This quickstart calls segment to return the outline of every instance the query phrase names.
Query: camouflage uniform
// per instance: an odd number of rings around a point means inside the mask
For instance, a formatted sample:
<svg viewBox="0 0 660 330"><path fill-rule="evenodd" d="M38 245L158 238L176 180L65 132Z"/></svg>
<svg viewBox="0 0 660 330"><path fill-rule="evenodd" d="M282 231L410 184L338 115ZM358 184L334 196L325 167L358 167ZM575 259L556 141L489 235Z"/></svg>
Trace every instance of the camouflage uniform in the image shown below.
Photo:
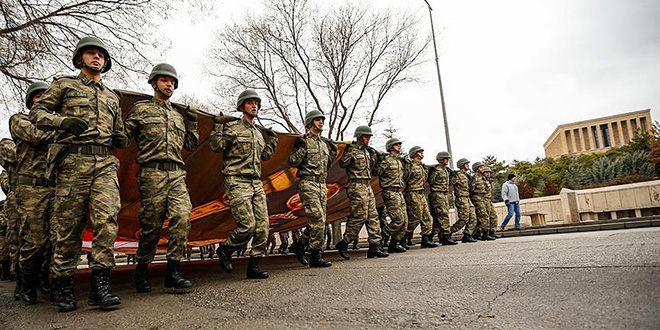
<svg viewBox="0 0 660 330"><path fill-rule="evenodd" d="M493 236L498 226L498 218L492 200L492 184L491 179L487 178L485 179L486 189L485 202L487 207L488 215L488 222L487 227Z"/></svg>
<svg viewBox="0 0 660 330"><path fill-rule="evenodd" d="M57 241L55 245L52 271L54 278L67 278L73 276L79 261L83 235L88 215L91 222L93 232L91 269L104 271L115 267L114 252L114 242L118 231L117 218L120 207L119 183L117 175L119 161L112 153L112 134L124 132L118 96L101 82L96 82L90 79L81 72L77 77L61 77L55 80L50 87L33 106L30 113L30 120L41 130L58 130L55 141L67 145L66 154L57 168L57 178L55 195L53 220L56 224ZM62 121L68 117L80 118L88 122L88 128L77 137L61 129Z"/></svg>
<svg viewBox="0 0 660 330"><path fill-rule="evenodd" d="M327 199L327 192L326 181L328 171L336 157L337 153L337 149L333 142L310 133L306 133L304 136L298 139L294 148L289 157L289 164L293 167L297 168L297 176L300 180L298 186L299 194L309 223L298 241L305 246L309 245L310 249L322 250L325 237L324 230L325 230Z"/></svg>
<svg viewBox="0 0 660 330"><path fill-rule="evenodd" d="M181 167L185 164L181 156L181 149L192 150L198 145L197 121L185 121L184 116L175 110L170 103L165 103L155 97L148 101L142 101L135 103L125 121L125 127L128 138L134 137L138 148L137 162L140 166L138 177L141 205L138 217L142 228L136 258L138 263L149 263L153 261L164 220L168 219L169 242L166 259L181 261L184 257L190 225L189 219L192 206L185 181L187 172Z"/></svg>
<svg viewBox="0 0 660 330"><path fill-rule="evenodd" d="M351 242L358 237L362 227L366 222L369 243L373 245L380 245L381 236L380 233L380 225L377 213L374 194L370 184L372 170L375 165L376 156L374 152L368 147L358 143L354 143L347 146L339 162L340 166L346 169L349 182L346 189L349 200L350 216L347 222L343 240L346 242Z"/></svg>
<svg viewBox="0 0 660 330"><path fill-rule="evenodd" d="M428 181L430 190L429 199L430 207L435 215L434 224L433 235L442 235L450 233L449 211L450 207L449 202L450 176L451 170L447 168L445 164L437 164L430 167L429 170Z"/></svg>
<svg viewBox="0 0 660 330"><path fill-rule="evenodd" d="M476 215L474 206L470 200L469 195L470 179L467 172L464 170L459 170L451 178L450 182L454 189L454 197L457 217L457 221L452 225L450 230L453 234L465 226L464 234L470 235L474 232L476 225Z"/></svg>
<svg viewBox="0 0 660 330"><path fill-rule="evenodd" d="M10 272L9 265L9 256L7 236L7 230L8 222L6 214L6 200L2 200L2 210L0 210L0 263L2 263L3 270L2 271L3 278L7 278ZM2 171L0 174L0 185L6 196L9 192L9 177L7 171Z"/></svg>
<svg viewBox="0 0 660 330"><path fill-rule="evenodd" d="M266 197L261 179L261 161L269 160L274 154L277 144L277 138L271 137L266 144L259 128L243 119L225 124L216 124L209 143L212 150L223 153L223 168L222 172L225 176L224 187L230 202L231 211L237 227L230 235L224 245L233 251L244 245L252 238L250 257L262 256L266 254L266 244L269 228L268 213Z"/></svg>
<svg viewBox="0 0 660 330"><path fill-rule="evenodd" d="M404 185L404 166L402 158L389 153L380 156L373 172L378 176L381 189L381 195L386 208L391 220L389 224L383 228L384 233L392 239L398 241L402 240L405 236L408 223L408 217L404 197L401 191Z"/></svg>
<svg viewBox="0 0 660 330"><path fill-rule="evenodd" d="M481 232L488 231L490 226L489 220L488 207L486 202L487 196L486 198L487 193L486 180L482 173L475 172L473 176L473 180L470 181L470 199L473 205L474 205L477 222L476 226Z"/></svg>
<svg viewBox="0 0 660 330"><path fill-rule="evenodd" d="M408 220L407 233L412 233L417 226L421 223L421 235L426 236L431 234L432 230L432 219L429 210L428 201L424 192L424 185L427 180L428 173L424 165L420 160L414 159L404 169L404 173L406 181L406 186L404 192L404 196L407 207Z"/></svg>
<svg viewBox="0 0 660 330"><path fill-rule="evenodd" d="M10 139L2 139L0 145L1 165L5 170L6 178L3 178L3 188L6 192L6 197L4 209L7 221L6 232L6 236L7 253L10 265L10 273L15 274L19 269L18 265L19 259L18 254L20 246L20 238L19 234L21 218L21 214L18 208L15 192L18 178L16 165L17 160L15 143Z"/></svg>
<svg viewBox="0 0 660 330"><path fill-rule="evenodd" d="M21 271L28 277L35 276L41 271L44 264L49 265L52 257L52 241L55 237L54 230L51 226L51 218L53 214L54 184L45 178L47 149L48 143L52 142L55 132L47 132L36 129L25 114L19 113L12 116L9 121L10 131L16 143L18 160L17 167L18 176L17 181L18 185L15 192L19 208L23 217L20 231L21 243L19 261Z"/></svg>

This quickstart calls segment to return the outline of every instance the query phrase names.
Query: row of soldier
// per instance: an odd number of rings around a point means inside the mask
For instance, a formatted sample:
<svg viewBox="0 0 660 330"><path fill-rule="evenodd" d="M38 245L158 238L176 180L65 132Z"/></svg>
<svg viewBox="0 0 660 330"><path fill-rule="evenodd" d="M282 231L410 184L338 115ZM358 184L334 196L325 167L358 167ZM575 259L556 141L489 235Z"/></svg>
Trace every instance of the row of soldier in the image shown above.
<svg viewBox="0 0 660 330"><path fill-rule="evenodd" d="M10 118L10 132L14 141L4 139L0 144L2 166L8 174L6 209L10 272L16 276L15 298L29 304L37 303L37 286L48 290L48 277L52 277L51 299L62 313L78 309L74 289L74 274L78 265L86 221L90 220L93 231L90 265L92 276L88 305L106 309L122 303L109 287L110 272L115 266L113 246L118 232L117 216L120 208L119 183L117 173L119 163L111 150L127 148L132 137L138 148L140 204L139 220L142 227L136 259L134 281L137 292L150 292L149 265L153 260L164 220L169 219L169 232L165 289L189 291L193 284L181 276L179 265L184 256L190 227L189 217L192 207L186 186L181 149L193 150L198 144L197 111L191 108L175 109L169 100L178 85L177 72L170 64L155 65L147 80L154 91L153 99L135 102L124 122L121 115L120 98L102 82L101 75L111 69L112 59L105 45L96 37L84 37L78 43L72 55L73 66L81 70L77 76L57 77L50 86L37 82L29 87L25 102L30 114L18 113ZM470 179L465 171L468 161L458 162L461 171L454 173L447 168L449 155L441 159L440 165L426 169L421 163L423 149L411 148L410 157L399 157L401 142L394 140L387 141L387 153L380 153L368 146L372 132L368 126L359 126L355 133L357 141L347 146L338 164L347 170L349 182L346 188L350 201L350 215L344 237L336 246L341 256L348 260L347 247L357 236L363 224L367 224L370 246L367 257L387 257L382 246L376 204L370 184L372 172L379 177L385 203L391 220L383 232L390 238L389 252L402 252L405 248L404 236L422 222L422 247L437 247L431 237L433 226L423 186L428 176L431 187L430 202L438 220L436 228L444 244L453 244L450 234L466 226L463 241L470 241L475 216L470 199ZM258 265L265 253L269 227L266 196L261 181L261 162L273 157L278 141L275 131L255 124L262 101L254 90L246 90L238 96L236 109L243 113L239 120L221 114L215 117L209 144L214 152L222 153L224 182L236 228L216 251L223 270L233 272L232 254L252 240L246 278L261 279L269 277ZM326 218L326 173L337 157L338 148L334 142L321 136L325 118L321 111L311 110L305 117L306 134L297 140L289 160L291 166L297 168L298 189L309 223L303 234L291 247L300 262L311 267L328 267L332 264L322 256ZM450 179L455 192L459 220L450 229L447 214ZM475 197L480 190L471 189ZM308 261L305 250L311 251Z"/></svg>

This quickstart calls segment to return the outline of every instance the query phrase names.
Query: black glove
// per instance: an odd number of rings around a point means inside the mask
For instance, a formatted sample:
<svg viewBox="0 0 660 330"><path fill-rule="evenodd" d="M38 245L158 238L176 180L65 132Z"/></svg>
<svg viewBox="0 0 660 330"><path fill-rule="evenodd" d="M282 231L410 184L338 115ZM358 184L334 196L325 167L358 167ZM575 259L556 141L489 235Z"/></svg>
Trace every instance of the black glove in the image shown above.
<svg viewBox="0 0 660 330"><path fill-rule="evenodd" d="M504 202L507 207L510 203L509 200L505 200Z"/></svg>
<svg viewBox="0 0 660 330"><path fill-rule="evenodd" d="M85 120L75 117L66 117L61 123L61 128L66 131L76 136L78 136L84 132L88 129L88 124Z"/></svg>
<svg viewBox="0 0 660 330"><path fill-rule="evenodd" d="M130 143L128 138L124 133L120 132L114 132L111 136L112 142L111 142L113 147L119 149L123 149L128 147Z"/></svg>
<svg viewBox="0 0 660 330"><path fill-rule="evenodd" d="M197 122L198 119L197 110L188 106L187 106L184 111L184 113L188 121L193 122Z"/></svg>

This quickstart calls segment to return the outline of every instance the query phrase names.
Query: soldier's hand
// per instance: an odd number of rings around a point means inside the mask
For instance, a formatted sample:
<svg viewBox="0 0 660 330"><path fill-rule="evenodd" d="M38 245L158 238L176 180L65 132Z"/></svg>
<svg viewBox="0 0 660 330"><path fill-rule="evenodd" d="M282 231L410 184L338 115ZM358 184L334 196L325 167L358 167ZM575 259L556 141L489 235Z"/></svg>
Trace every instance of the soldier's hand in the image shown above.
<svg viewBox="0 0 660 330"><path fill-rule="evenodd" d="M88 129L88 123L84 120L80 118L74 117L66 117L61 123L61 128L66 131L76 136L78 136L84 132Z"/></svg>
<svg viewBox="0 0 660 330"><path fill-rule="evenodd" d="M225 116L221 111L219 114L213 117L213 122L216 124L224 124L228 122L229 121L229 117Z"/></svg>
<svg viewBox="0 0 660 330"><path fill-rule="evenodd" d="M120 132L114 132L111 136L112 142L111 142L113 147L119 149L123 149L128 147L130 143L130 142L128 138L124 133Z"/></svg>
<svg viewBox="0 0 660 330"><path fill-rule="evenodd" d="M197 110L188 106L186 106L184 113L185 115L187 120L191 122L197 122L198 118Z"/></svg>

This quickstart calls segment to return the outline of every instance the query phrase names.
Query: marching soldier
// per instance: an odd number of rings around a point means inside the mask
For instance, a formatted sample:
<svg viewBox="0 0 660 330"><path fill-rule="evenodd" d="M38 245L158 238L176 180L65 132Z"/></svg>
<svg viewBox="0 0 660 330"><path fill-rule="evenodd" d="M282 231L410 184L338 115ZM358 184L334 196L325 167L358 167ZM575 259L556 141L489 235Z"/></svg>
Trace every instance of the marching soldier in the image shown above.
<svg viewBox="0 0 660 330"><path fill-rule="evenodd" d="M243 119L227 123L227 118L221 114L214 118L215 125L209 143L212 150L223 154L223 161L224 187L229 200L232 214L237 226L224 243L220 244L217 250L220 263L225 271L232 272L231 256L233 251L238 249L252 238L250 257L247 272L247 278L258 279L268 278L268 273L261 270L258 265L260 260L266 253L266 244L269 228L268 213L266 197L261 179L261 161L269 160L274 154L278 142L277 135L273 130L255 126L254 122L261 107L261 97L253 90L247 90L238 95L237 110L243 113ZM269 137L265 142L262 132Z"/></svg>
<svg viewBox="0 0 660 330"><path fill-rule="evenodd" d="M17 175L16 170L17 157L15 143L11 139L3 138L0 142L0 165L5 169L0 176L0 182L6 197L4 208L5 220L6 218L4 240L5 250L2 255L3 263L3 272L9 279L17 281L13 296L16 301L22 300L20 296L22 289L22 278L18 264L19 233L18 222L20 216L17 209L17 203L15 193Z"/></svg>
<svg viewBox="0 0 660 330"><path fill-rule="evenodd" d="M449 219L449 206L450 180L452 171L447 167L451 157L447 151L442 151L437 154L436 158L438 164L430 167L428 181L430 190L429 199L430 207L435 215L434 228L434 235L437 234L442 245L454 245L459 244L451 238L451 233Z"/></svg>
<svg viewBox="0 0 660 330"><path fill-rule="evenodd" d="M421 223L421 233L422 239L421 244L421 248L434 248L439 245L431 240L432 229L432 219L429 209L428 200L425 194L424 187L428 177L428 172L425 166L422 162L424 149L418 146L410 148L409 155L411 162L404 167L404 174L406 182L406 186L404 190L404 196L407 207L408 221L407 232L410 236L417 226Z"/></svg>
<svg viewBox="0 0 660 330"><path fill-rule="evenodd" d="M297 168L297 176L300 180L298 186L299 194L309 223L298 241L294 240L291 251L295 253L300 263L312 267L331 267L331 263L322 257L327 204L327 190L326 183L328 171L337 155L337 147L332 141L321 136L324 126L325 117L319 110L310 110L305 117L305 125L307 132L303 137L298 138L289 158L290 166ZM308 263L303 253L308 245L311 250L311 257Z"/></svg>
<svg viewBox="0 0 660 330"><path fill-rule="evenodd" d="M0 280L3 281L9 280L11 278L9 261L8 253L8 249L6 237L7 229L7 220L4 207L5 207L5 200L1 200L0 203L0 265ZM0 175L0 181L2 180L2 176L7 177L6 172L3 171ZM3 184L3 191L6 195L8 193Z"/></svg>
<svg viewBox="0 0 660 330"><path fill-rule="evenodd" d="M407 250L401 246L400 241L404 240L408 223L408 217L404 197L401 191L404 185L404 158L399 156L401 150L402 142L395 138L391 138L386 143L386 148L387 154L383 154L378 157L378 161L375 167L374 173L378 176L381 189L381 195L387 211L390 217L390 223L383 227L384 237L387 236L390 240L388 247L388 253L401 253Z"/></svg>
<svg viewBox="0 0 660 330"><path fill-rule="evenodd" d="M117 172L119 161L112 153L112 148L128 148L129 141L124 132L119 97L101 81L101 75L111 69L112 60L106 46L96 37L84 37L78 43L73 53L72 61L75 67L81 70L80 75L57 78L34 105L30 113L30 120L41 130L57 130L55 140L57 144L48 149L56 162L54 166L57 170L53 220L56 224L57 240L55 244L52 272L57 306L62 313L77 309L73 277L79 261L83 234L88 215L93 229L92 254L92 280L88 305L106 308L120 304L122 299L112 293L109 283L110 270L115 267L114 244L118 230L117 217L120 207L120 198Z"/></svg>
<svg viewBox="0 0 660 330"><path fill-rule="evenodd" d="M496 239L496 231L498 224L498 218L492 200L492 181L491 176L492 172L489 166L485 166L483 170L484 175L485 179L486 189L485 202L487 206L488 212L488 219L489 221L488 226L489 232L489 236Z"/></svg>
<svg viewBox="0 0 660 330"><path fill-rule="evenodd" d="M467 243L478 242L470 236L475 229L476 223L476 216L474 206L470 200L470 183L471 179L468 173L469 161L464 158L458 160L457 165L459 169L452 177L450 181L454 191L454 201L456 209L457 220L452 226L450 230L452 234L460 230L464 227L462 242Z"/></svg>
<svg viewBox="0 0 660 330"><path fill-rule="evenodd" d="M197 113L189 107L179 113L170 102L170 98L178 87L178 76L174 67L166 63L161 63L154 66L147 81L155 91L152 100L137 101L124 122L128 138L134 137L138 148L137 162L140 166L138 177L141 206L138 217L142 228L136 257L137 263L134 275L136 292L151 292L151 286L148 274L148 266L154 259L164 220L169 219L166 275L164 284L165 288L188 289L192 287L192 283L182 277L180 271L180 263L183 258L187 245L187 237L191 226L189 218L192 206L186 185L186 171L182 168L185 164L181 156L182 147L190 152L197 146L199 138L197 130Z"/></svg>
<svg viewBox="0 0 660 330"><path fill-rule="evenodd" d="M34 304L37 300L37 287L39 283L43 292L48 294L51 288L48 282L50 261L52 257L51 230L50 226L53 210L54 188L54 182L45 178L46 168L46 158L48 150L48 144L52 142L54 137L54 131L47 132L37 129L30 121L26 114L20 112L10 117L9 122L10 132L16 144L17 161L17 186L15 192L17 205L24 217L22 221L20 232L19 265L22 276L22 287L21 298L25 304ZM35 103L48 88L48 84L41 82L35 82L28 87L25 103L28 110Z"/></svg>
<svg viewBox="0 0 660 330"><path fill-rule="evenodd" d="M368 146L370 139L373 134L370 126L358 126L355 131L354 136L358 141L347 146L339 162L340 166L346 169L349 182L346 189L349 200L350 212L343 238L336 246L339 253L346 260L350 259L348 252L348 244L357 238L362 227L366 223L369 243L368 258L381 257L389 257L388 253L384 251L380 244L381 239L380 234L381 230L377 212L374 194L370 184L372 170L375 164L377 153Z"/></svg>
<svg viewBox="0 0 660 330"><path fill-rule="evenodd" d="M472 237L476 239L487 240L494 240L489 234L489 225L490 225L488 209L487 200L487 184L483 172L484 164L481 162L476 162L472 165L473 175L473 179L470 183L470 199L474 205L477 221L477 228L473 234Z"/></svg>

